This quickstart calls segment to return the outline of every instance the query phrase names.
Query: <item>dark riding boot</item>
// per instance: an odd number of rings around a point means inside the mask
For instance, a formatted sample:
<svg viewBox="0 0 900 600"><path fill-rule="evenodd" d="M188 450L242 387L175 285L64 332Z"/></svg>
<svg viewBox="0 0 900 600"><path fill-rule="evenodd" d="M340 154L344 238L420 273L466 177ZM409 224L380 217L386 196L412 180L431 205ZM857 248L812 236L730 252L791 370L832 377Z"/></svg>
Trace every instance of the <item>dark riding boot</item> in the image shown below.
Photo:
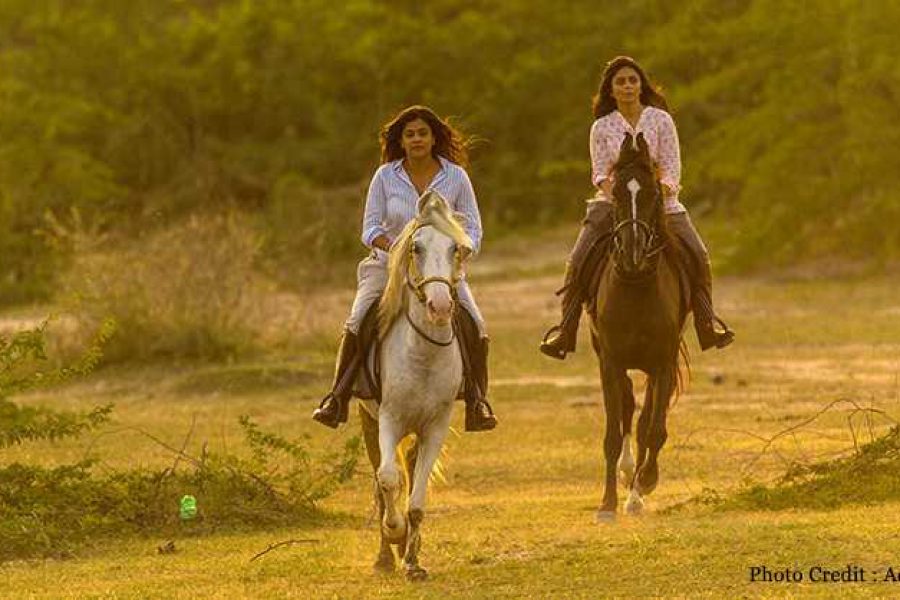
<svg viewBox="0 0 900 600"><path fill-rule="evenodd" d="M486 397L488 378L487 362L488 346L488 338L481 336L477 322L464 308L455 313L454 324L460 345L460 352L463 364L465 412L465 430L474 432L494 429L498 422Z"/></svg>
<svg viewBox="0 0 900 600"><path fill-rule="evenodd" d="M540 351L546 355L559 360L565 359L567 353L574 352L576 347L578 329L584 300L584 288L589 284L588 280L606 257L605 241L612 226L612 207L610 203L593 201L588 203L587 213L567 264L564 285L556 294L562 294L562 318L560 324L549 329L540 344Z"/></svg>
<svg viewBox="0 0 900 600"><path fill-rule="evenodd" d="M469 362L465 375L464 394L466 407L465 416L465 430L471 432L493 430L498 422L486 397L488 375L487 370L487 357L489 340L486 336L474 341L469 348Z"/></svg>
<svg viewBox="0 0 900 600"><path fill-rule="evenodd" d="M724 348L734 341L734 332L729 329L726 323L715 315L712 303L712 278L709 263L705 262L700 265L698 278L693 287L692 294L693 298L692 302L695 328L700 346L703 351L713 347ZM717 323L722 329L716 328Z"/></svg>
<svg viewBox="0 0 900 600"><path fill-rule="evenodd" d="M733 342L734 334L723 321L715 315L712 302L712 278L708 251L687 213L676 213L668 216L669 231L675 235L683 244L689 255L690 260L692 307L696 332L702 351L713 347L724 348ZM716 328L717 323L722 329Z"/></svg>
<svg viewBox="0 0 900 600"><path fill-rule="evenodd" d="M577 267L570 262L567 266L564 286L558 293L562 292L562 318L560 324L550 328L546 333L539 348L542 353L555 359L562 360L566 358L567 353L574 352L576 348L577 335L582 309L583 300L574 273L578 271Z"/></svg>
<svg viewBox="0 0 900 600"><path fill-rule="evenodd" d="M361 357L358 336L350 331L345 331L342 338L338 356L337 366L332 391L321 401L320 406L312 413L312 418L330 428L337 428L339 424L348 421L349 402L358 369L361 363Z"/></svg>

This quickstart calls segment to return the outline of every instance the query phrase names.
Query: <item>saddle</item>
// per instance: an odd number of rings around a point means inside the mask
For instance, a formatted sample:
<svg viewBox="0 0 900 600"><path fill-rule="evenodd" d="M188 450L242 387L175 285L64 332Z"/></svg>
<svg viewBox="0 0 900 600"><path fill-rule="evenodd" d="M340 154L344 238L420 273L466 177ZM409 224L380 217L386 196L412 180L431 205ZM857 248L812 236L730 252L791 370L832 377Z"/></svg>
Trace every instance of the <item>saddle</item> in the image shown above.
<svg viewBox="0 0 900 600"><path fill-rule="evenodd" d="M381 341L378 335L378 312L380 297L369 308L361 324L358 335L359 348L364 359L353 387L353 397L364 400L373 400L380 405L382 396L381 389L380 349ZM458 340L465 372L469 372L473 363L470 357L471 349L467 340L479 340L478 326L465 309L460 307L454 313L452 326ZM466 377L464 378L456 399L463 400Z"/></svg>

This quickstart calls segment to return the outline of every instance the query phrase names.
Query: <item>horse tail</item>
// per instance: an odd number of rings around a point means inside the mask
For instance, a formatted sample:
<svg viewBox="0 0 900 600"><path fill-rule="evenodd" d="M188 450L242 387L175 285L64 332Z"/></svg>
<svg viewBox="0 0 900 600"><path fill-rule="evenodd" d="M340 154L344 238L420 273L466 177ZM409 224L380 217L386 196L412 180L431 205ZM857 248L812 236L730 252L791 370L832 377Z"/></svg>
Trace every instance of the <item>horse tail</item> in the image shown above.
<svg viewBox="0 0 900 600"><path fill-rule="evenodd" d="M678 355L676 359L675 372L675 377L676 381L675 392L673 399L673 405L686 388L691 378L690 354L685 340L682 336L679 341L679 346Z"/></svg>
<svg viewBox="0 0 900 600"><path fill-rule="evenodd" d="M405 479L406 489L410 489L412 477L411 466L415 461L415 455L418 451L417 439L412 435L408 435L401 440L397 447L396 454L398 463ZM447 456L447 448L445 444L441 449L439 455L432 468L429 478L431 482L447 483L445 464L445 459Z"/></svg>

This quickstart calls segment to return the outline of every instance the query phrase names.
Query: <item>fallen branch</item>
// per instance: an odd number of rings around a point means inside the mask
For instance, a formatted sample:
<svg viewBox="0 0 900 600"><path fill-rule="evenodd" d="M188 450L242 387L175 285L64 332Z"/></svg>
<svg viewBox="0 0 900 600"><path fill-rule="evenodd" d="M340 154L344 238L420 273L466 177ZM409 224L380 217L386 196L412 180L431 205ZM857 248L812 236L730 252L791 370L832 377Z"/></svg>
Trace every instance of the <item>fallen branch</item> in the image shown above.
<svg viewBox="0 0 900 600"><path fill-rule="evenodd" d="M271 544L264 550L253 556L248 562L252 562L260 558L267 553L279 547L289 545L304 543L319 543L320 540L316 539L291 539L272 544Z"/></svg>

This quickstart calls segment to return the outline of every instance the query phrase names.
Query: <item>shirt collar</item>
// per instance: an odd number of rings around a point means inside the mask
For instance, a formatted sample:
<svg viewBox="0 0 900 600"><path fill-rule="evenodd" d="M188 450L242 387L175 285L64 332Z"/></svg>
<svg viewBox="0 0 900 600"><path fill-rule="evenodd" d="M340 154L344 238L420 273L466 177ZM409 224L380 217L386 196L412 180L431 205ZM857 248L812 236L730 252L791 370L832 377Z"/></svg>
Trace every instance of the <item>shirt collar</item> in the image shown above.
<svg viewBox="0 0 900 600"><path fill-rule="evenodd" d="M428 189L432 189L446 178L449 168L452 163L448 160L441 156L437 156L440 166L438 171L434 177ZM391 167L397 176L398 176L411 187L415 189L406 171L402 166L403 159L398 159L390 163Z"/></svg>

